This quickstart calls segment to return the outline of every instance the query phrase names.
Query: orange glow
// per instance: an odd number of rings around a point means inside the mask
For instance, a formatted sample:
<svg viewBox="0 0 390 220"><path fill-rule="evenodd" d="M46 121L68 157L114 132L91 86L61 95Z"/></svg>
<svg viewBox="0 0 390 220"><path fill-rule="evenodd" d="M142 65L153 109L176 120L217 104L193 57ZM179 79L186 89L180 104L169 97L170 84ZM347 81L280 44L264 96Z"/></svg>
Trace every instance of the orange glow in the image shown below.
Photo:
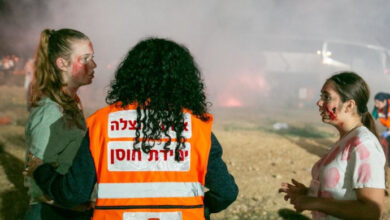
<svg viewBox="0 0 390 220"><path fill-rule="evenodd" d="M11 123L11 119L8 117L0 117L0 125L6 125Z"/></svg>
<svg viewBox="0 0 390 220"><path fill-rule="evenodd" d="M226 107L242 107L243 105L241 101L233 97L229 97L225 102L221 104L221 106Z"/></svg>

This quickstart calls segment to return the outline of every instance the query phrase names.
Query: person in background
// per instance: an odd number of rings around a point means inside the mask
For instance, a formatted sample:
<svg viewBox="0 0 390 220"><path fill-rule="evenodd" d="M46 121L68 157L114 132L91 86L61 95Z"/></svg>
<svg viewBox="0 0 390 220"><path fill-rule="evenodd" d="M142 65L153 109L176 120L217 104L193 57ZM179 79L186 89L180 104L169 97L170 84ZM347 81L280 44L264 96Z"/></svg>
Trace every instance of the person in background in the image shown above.
<svg viewBox="0 0 390 220"><path fill-rule="evenodd" d="M375 105L372 114L375 119L379 119L380 123L387 129L381 133L382 138L387 138L390 134L390 110L390 105L389 107L390 99L390 94L381 92L380 92L375 95L374 99Z"/></svg>
<svg viewBox="0 0 390 220"><path fill-rule="evenodd" d="M385 168L386 158L378 138L375 122L367 108L367 103L369 99L369 88L365 81L358 75L352 72L343 72L331 76L325 83L321 90L321 98L317 103L323 122L334 126L338 131L340 137L331 147L328 153L323 156L312 168L312 180L309 188L292 178L292 183L282 183L282 188L278 191L285 193L284 200L289 200L296 210L300 212L306 210L312 211L313 219L380 219L384 207L385 185Z"/></svg>
<svg viewBox="0 0 390 220"><path fill-rule="evenodd" d="M387 160L389 156L390 136L390 117L389 119L390 114L389 110L390 108L389 104L390 100L390 94L382 92L380 92L375 95L374 100L374 108L372 112L372 117L373 115L374 119L379 119L380 123L385 127L385 130L381 132L381 142L384 147L387 158Z"/></svg>
<svg viewBox="0 0 390 220"><path fill-rule="evenodd" d="M84 140L69 172L62 176L49 164L40 165L33 174L39 186L58 203L70 206L83 203L88 200L88 195L97 181L97 199L92 219L162 219L176 220L209 219L210 213L218 212L228 207L237 197L238 189L233 177L229 174L226 166L222 159L222 149L212 130L213 116L208 113L204 87L199 70L188 49L170 40L155 38L150 38L140 42L130 50L117 70L107 97L108 105L94 113L88 120L89 133ZM204 193L204 186L209 190Z"/></svg>
<svg viewBox="0 0 390 220"><path fill-rule="evenodd" d="M89 38L84 34L76 30L70 29L51 30L46 29L41 32L39 45L35 57L35 68L33 77L30 107L31 109L25 128L27 148L26 164L30 163L28 159L37 158L49 163L55 163L57 172L63 174L67 173L86 133L86 124L80 100L77 95L79 87L90 84L94 76L95 63L93 59L94 51ZM26 219L89 219L91 214L88 204L71 207L64 207L55 203L41 191L32 178L27 176L25 181L31 198L30 207L26 215ZM27 165L25 172L29 169Z"/></svg>

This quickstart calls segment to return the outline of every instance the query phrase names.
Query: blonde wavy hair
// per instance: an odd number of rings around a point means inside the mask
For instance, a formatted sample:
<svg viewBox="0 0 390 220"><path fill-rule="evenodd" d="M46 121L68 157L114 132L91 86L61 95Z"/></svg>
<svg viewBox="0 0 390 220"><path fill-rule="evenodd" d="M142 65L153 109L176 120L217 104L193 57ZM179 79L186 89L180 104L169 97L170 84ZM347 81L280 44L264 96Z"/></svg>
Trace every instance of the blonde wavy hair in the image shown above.
<svg viewBox="0 0 390 220"><path fill-rule="evenodd" d="M70 29L66 29L54 30L46 29L41 32L39 45L35 55L35 70L33 76L32 86L31 88L30 107L37 107L40 99L45 96L56 102L62 107L64 115L67 121L73 122L80 128L84 128L80 123L80 114L82 117L82 111L78 106L79 99L70 96L63 91L63 87L66 86L62 78L61 72L57 66L56 63L57 58L61 57L70 62L70 58L72 51L72 43L76 40L89 40L89 38L84 34L76 30Z"/></svg>

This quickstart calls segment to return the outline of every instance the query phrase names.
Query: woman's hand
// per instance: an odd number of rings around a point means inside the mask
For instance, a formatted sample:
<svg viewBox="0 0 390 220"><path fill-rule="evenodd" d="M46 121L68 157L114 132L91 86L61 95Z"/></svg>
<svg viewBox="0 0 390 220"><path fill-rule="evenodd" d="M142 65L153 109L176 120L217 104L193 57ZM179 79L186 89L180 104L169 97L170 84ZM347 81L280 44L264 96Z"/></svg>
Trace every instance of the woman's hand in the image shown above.
<svg viewBox="0 0 390 220"><path fill-rule="evenodd" d="M287 201L293 197L296 197L300 195L306 195L308 188L303 184L299 182L294 179L292 179L292 184L288 183L282 183L282 188L279 189L279 193L286 193L286 195L284 197L285 201Z"/></svg>
<svg viewBox="0 0 390 220"><path fill-rule="evenodd" d="M28 176L32 177L33 173L36 169L39 166L43 164L43 161L39 158L30 153L28 153L28 158L26 163L25 164L26 167L25 168L22 173L24 176ZM53 168L57 168L58 167L58 163L54 162L52 163L50 163Z"/></svg>
<svg viewBox="0 0 390 220"><path fill-rule="evenodd" d="M280 193L285 193L284 199L286 201L290 200L290 203L293 204L295 209L299 212L303 211L305 209L303 209L305 205L305 199L308 189L305 185L299 182L294 179L292 179L291 184L289 183L282 183L282 188L278 189Z"/></svg>
<svg viewBox="0 0 390 220"><path fill-rule="evenodd" d="M43 163L43 161L37 157L30 153L28 153L28 158L26 164L26 166L22 173L25 176L29 176L31 177L36 168Z"/></svg>

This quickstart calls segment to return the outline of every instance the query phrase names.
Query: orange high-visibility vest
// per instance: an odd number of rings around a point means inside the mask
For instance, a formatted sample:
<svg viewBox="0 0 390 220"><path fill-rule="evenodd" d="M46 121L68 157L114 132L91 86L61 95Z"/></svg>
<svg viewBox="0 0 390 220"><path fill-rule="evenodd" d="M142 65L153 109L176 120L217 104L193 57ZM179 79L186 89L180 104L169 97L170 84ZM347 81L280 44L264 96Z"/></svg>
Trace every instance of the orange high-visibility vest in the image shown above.
<svg viewBox="0 0 390 220"><path fill-rule="evenodd" d="M378 109L378 116L379 120L383 126L388 127L386 128L390 128L390 98L388 101L387 99L388 105L388 112L387 119L384 111L379 111Z"/></svg>
<svg viewBox="0 0 390 220"><path fill-rule="evenodd" d="M186 220L205 219L203 203L205 178L207 170L207 165L211 144L212 114L209 120L205 122L192 115L190 111L184 110L184 129L181 135L186 138L185 148L179 150L181 162L174 161L176 142L176 135L172 127L169 132L172 141L168 151L163 149L164 144L168 139L163 137L160 141L156 141L148 154L142 152L139 145L133 148L135 138L137 113L135 104L122 108L119 103L115 103L99 110L87 119L89 129L90 147L96 169L97 179L97 196L96 205L92 219L97 220L105 219L150 220L172 220L181 219Z"/></svg>

